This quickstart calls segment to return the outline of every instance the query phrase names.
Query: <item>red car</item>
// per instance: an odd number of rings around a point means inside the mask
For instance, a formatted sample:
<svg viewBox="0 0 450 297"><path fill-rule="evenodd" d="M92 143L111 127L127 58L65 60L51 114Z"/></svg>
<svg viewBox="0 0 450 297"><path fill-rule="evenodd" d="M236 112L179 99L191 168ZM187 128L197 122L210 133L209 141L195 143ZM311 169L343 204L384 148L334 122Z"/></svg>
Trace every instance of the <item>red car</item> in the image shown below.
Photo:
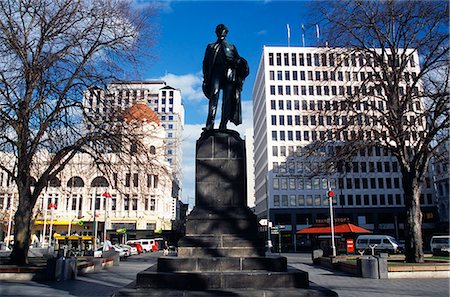
<svg viewBox="0 0 450 297"><path fill-rule="evenodd" d="M142 247L139 243L129 243L128 245L136 248L138 252L138 254L140 254L144 252L143 248Z"/></svg>

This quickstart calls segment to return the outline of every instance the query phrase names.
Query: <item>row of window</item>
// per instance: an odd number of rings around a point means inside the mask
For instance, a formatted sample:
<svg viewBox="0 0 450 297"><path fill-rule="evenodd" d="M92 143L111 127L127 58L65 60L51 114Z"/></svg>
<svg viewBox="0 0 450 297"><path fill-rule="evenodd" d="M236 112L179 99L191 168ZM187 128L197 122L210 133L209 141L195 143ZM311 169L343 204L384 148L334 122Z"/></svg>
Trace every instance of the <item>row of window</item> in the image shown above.
<svg viewBox="0 0 450 297"><path fill-rule="evenodd" d="M298 95L307 96L338 96L351 96L355 95L372 96L376 95L379 96L384 96L384 92L381 86L371 86L367 87L366 85L358 86L346 86L342 85L338 86L334 85L330 86L310 85L309 86L305 85L270 85L270 95L289 95L300 96ZM405 93L409 92L409 87L400 86L397 93L401 96L405 95ZM412 94L416 96L418 95L419 91L418 87L414 87L412 90Z"/></svg>
<svg viewBox="0 0 450 297"><path fill-rule="evenodd" d="M381 111L385 110L385 101L377 101L373 100L369 101L362 101L352 102L351 109L347 101L327 100L282 100L284 99L274 100L272 99L270 102L270 110L294 110L313 111L317 110L322 111L324 110L329 111L331 110L336 111L346 111L350 109L354 110L359 111L367 111L376 109ZM419 101L415 101L413 107L413 103L408 103L407 107L407 111L414 111L414 107L416 111L421 111L421 105Z"/></svg>
<svg viewBox="0 0 450 297"><path fill-rule="evenodd" d="M401 194L389 194L355 195L349 194L351 195L340 195L337 197L333 197L333 204L340 206L404 206L403 195ZM293 194L291 195L273 195L273 205L276 207L286 207L317 206L328 206L330 202L328 197L324 195L299 195ZM433 199L432 194L423 195L422 193L420 200L421 205L433 205Z"/></svg>
<svg viewBox="0 0 450 297"><path fill-rule="evenodd" d="M318 178L273 178L272 185L274 190L325 190L330 188L336 188L336 180L333 178L329 179L316 177ZM401 180L397 177L392 178L390 177L368 178L338 178L338 188L341 189L401 189Z"/></svg>
<svg viewBox="0 0 450 297"><path fill-rule="evenodd" d="M372 173L399 172L398 163L395 161L376 162L368 161L362 161L360 162L348 162L344 164L344 162L338 162L336 170L339 173ZM272 166L273 173L286 173L295 174L293 173L304 174L302 173L309 174L315 172L319 172L321 168L327 168L334 171L335 170L331 164L319 162L305 162L292 160L287 162L273 162ZM280 147L281 151L285 151L285 147Z"/></svg>
<svg viewBox="0 0 450 297"><path fill-rule="evenodd" d="M353 66L351 67L377 66L383 61L379 61L369 54L358 53L360 54L353 53L348 56L348 55L332 52L330 53L276 53L268 53L269 63L270 66L291 66L332 66L330 67L339 66ZM389 65L398 67L400 64L400 60L398 56L386 55L385 59ZM408 58L410 67L415 67L416 64L412 55Z"/></svg>
<svg viewBox="0 0 450 297"><path fill-rule="evenodd" d="M294 71L286 70L283 71L279 70L275 72L271 70L269 73L269 79L272 81L299 81L297 80L306 81L348 81L346 82L355 81L359 81L364 82L368 80L372 82L376 79L377 80L386 80L381 77L385 73L374 73L369 71L367 72L360 71L356 72L344 71L329 71L325 70L319 71L300 71L292 70ZM411 73L405 72L403 76L404 81L408 82L417 80L417 75L415 72Z"/></svg>
<svg viewBox="0 0 450 297"><path fill-rule="evenodd" d="M325 131L310 131L306 130L304 131L271 131L271 139L274 141L280 140L281 141L326 141L324 140L333 141L351 141L371 139L387 139L387 135L386 131L373 131L369 130L365 131L333 131L329 130ZM425 135L424 131L415 132L417 131L408 132L408 130L405 134L405 139L409 139L415 142L419 137L423 138Z"/></svg>

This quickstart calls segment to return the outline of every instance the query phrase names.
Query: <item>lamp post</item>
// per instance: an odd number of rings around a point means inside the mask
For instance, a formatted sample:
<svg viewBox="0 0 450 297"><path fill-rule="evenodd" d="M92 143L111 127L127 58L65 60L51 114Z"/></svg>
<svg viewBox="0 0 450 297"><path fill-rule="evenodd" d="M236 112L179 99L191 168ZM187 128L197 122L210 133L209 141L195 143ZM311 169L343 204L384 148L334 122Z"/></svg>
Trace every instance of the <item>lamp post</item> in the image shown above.
<svg viewBox="0 0 450 297"><path fill-rule="evenodd" d="M333 197L335 197L336 196L334 192L333 192L330 187L328 192L327 193L328 198L329 196L330 214L330 220L331 232L332 250L332 256L335 257L336 257L336 251L334 231L334 224L333 205Z"/></svg>
<svg viewBox="0 0 450 297"><path fill-rule="evenodd" d="M10 204L8 224L7 235L5 242L6 243L6 247L9 247L11 233L12 225L13 203L14 203L13 198L14 198L14 194L11 194L10 197Z"/></svg>
<svg viewBox="0 0 450 297"><path fill-rule="evenodd" d="M107 239L106 228L108 212L108 199L106 198L111 198L111 194L109 192L105 191L102 195L106 201L105 202L105 215L104 228L103 241L105 244Z"/></svg>

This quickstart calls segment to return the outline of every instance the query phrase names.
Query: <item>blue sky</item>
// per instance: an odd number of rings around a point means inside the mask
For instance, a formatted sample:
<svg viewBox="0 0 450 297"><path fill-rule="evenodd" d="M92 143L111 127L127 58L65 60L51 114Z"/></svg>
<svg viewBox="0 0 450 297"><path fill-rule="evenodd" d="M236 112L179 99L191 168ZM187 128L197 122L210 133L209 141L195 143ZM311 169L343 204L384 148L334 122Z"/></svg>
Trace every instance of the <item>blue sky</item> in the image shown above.
<svg viewBox="0 0 450 297"><path fill-rule="evenodd" d="M305 24L305 34L306 46L313 46L316 42L316 26L311 20L309 8L312 2L304 1L163 1L158 3L159 8L157 16L153 20L156 24L156 43L154 48L149 49L155 58L142 65L142 74L144 79L162 79L167 81L169 85L181 89L186 116L185 131L183 138L183 186L182 201L192 204L194 200L194 184L195 142L199 137L206 120L208 100L203 96L201 89L202 77L201 71L204 52L207 44L216 40L214 31L217 24L224 23L229 29L227 40L236 46L240 55L249 61L250 74L245 82L242 94L243 106L243 124L237 127L232 124L227 125L232 129L239 131L243 139L245 130L252 127L252 111L251 94L255 77L264 45L273 46L284 46L288 45L287 30L287 23L290 28L290 46L302 46L302 24ZM220 119L220 115L216 116L216 127ZM137 1L142 4L150 2L142 1Z"/></svg>

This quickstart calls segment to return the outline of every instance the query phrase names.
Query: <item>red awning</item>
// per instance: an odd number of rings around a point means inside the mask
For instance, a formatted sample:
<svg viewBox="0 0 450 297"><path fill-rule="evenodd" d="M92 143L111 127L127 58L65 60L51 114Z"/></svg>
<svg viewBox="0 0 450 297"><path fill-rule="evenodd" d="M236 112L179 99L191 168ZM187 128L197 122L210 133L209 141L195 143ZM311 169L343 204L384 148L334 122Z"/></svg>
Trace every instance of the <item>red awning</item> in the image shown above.
<svg viewBox="0 0 450 297"><path fill-rule="evenodd" d="M371 233L371 231L349 223L345 223L343 224L339 224L334 226L334 231L336 234L367 233ZM330 226L313 226L301 230L296 232L296 234L331 234L331 230Z"/></svg>

